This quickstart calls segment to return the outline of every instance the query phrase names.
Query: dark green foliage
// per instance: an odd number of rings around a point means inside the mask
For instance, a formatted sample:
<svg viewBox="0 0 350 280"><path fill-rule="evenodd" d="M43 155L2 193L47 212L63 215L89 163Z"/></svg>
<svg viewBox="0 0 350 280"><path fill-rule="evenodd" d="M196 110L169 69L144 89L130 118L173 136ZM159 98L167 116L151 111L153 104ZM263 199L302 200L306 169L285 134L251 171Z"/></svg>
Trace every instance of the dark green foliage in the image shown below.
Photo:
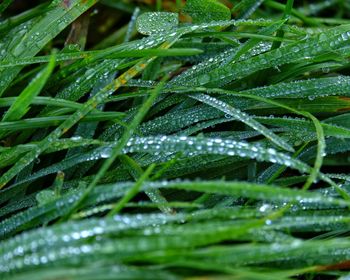
<svg viewBox="0 0 350 280"><path fill-rule="evenodd" d="M278 279L349 279L350 239L350 176L349 172L350 132L349 112L350 108L350 7L347 1L288 1L214 0L162 1L63 0L43 1L37 6L30 1L5 1L0 4L0 109L2 115L0 125L0 279L248 279L265 280Z"/></svg>

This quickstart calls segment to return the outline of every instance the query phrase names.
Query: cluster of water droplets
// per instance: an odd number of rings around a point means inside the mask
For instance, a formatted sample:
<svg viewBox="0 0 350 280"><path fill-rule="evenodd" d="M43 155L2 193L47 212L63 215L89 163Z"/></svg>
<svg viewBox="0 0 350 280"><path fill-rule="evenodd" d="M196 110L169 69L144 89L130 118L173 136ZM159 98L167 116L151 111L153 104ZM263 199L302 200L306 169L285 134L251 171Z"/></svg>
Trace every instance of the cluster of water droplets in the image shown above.
<svg viewBox="0 0 350 280"><path fill-rule="evenodd" d="M79 193L72 193L69 197L65 197L51 203L47 203L41 206L37 207L29 208L28 210L19 213L7 219L0 222L1 227L0 234L1 237L4 237L19 230L19 228L22 228L35 219L37 221L31 224L31 228L32 227L39 223L44 223L50 221L55 218L65 213L70 207L70 205L79 199ZM46 216L42 216L45 214L46 212Z"/></svg>
<svg viewBox="0 0 350 280"><path fill-rule="evenodd" d="M203 61L193 66L181 74L177 76L169 82L169 85L191 85L193 86L198 84L197 82L200 81L199 85L200 84L203 85L209 83L211 79L210 73L209 72L217 68L221 68L231 62L233 58L239 49L239 47L232 47L215 55L211 57L207 58ZM241 61L265 52L271 48L271 43L260 42L246 53L240 57L239 57L238 61Z"/></svg>
<svg viewBox="0 0 350 280"><path fill-rule="evenodd" d="M137 30L142 34L149 35L162 33L169 32L176 28L178 24L178 13L162 12L147 12L138 17L136 23Z"/></svg>
<svg viewBox="0 0 350 280"><path fill-rule="evenodd" d="M166 114L149 121L142 124L140 128L143 134L143 135L147 135L168 134L183 131L184 128L198 125L198 127L201 126L200 122L205 121L209 121L215 119L220 118L225 116L230 121L234 120L231 115L226 114L219 110L212 110L211 106L205 104L196 106L188 109L182 109L179 107L175 110L170 111ZM236 97L232 99L232 96L224 96L220 99L232 106L241 108L243 110L247 109L252 104L252 100L244 99ZM177 94L178 95L172 95L175 97L166 98L159 108L164 108L163 106L171 105L177 102L176 98L181 98L181 95Z"/></svg>
<svg viewBox="0 0 350 280"><path fill-rule="evenodd" d="M212 106L220 110L238 120L246 124L264 135L276 144L288 150L293 150L293 148L287 143L278 136L255 120L247 114L239 109L235 108L224 102L208 95L200 94L192 95L192 97L203 102Z"/></svg>
<svg viewBox="0 0 350 280"><path fill-rule="evenodd" d="M346 76L339 76L335 77L331 77L314 79L303 80L284 83L251 89L249 90L243 91L243 93L251 94L263 97L274 98L302 98L306 97L310 99L318 97L324 97L334 95L348 95L350 90L350 77Z"/></svg>
<svg viewBox="0 0 350 280"><path fill-rule="evenodd" d="M16 57L23 55L25 52L28 57L37 53L41 49L53 38L69 25L77 16L87 10L91 5L87 3L85 4L79 3L82 1L74 1L69 9L75 12L70 12L62 7L61 2L57 5L52 4L52 9L48 11L42 19L34 24L32 28L26 35L13 51L12 54Z"/></svg>
<svg viewBox="0 0 350 280"><path fill-rule="evenodd" d="M14 27L6 33L4 35L0 40L2 47L0 51L0 57L3 58L7 57L8 60L12 55L13 57L12 52L7 50L12 50L21 40L23 37L33 25L33 20L29 20L25 22L18 25ZM10 21L10 19L5 19L1 21L0 26L4 25L5 27Z"/></svg>
<svg viewBox="0 0 350 280"><path fill-rule="evenodd" d="M338 230L344 230L349 227L345 224L350 220L345 216L339 214L323 216L315 211L318 208L311 208L311 206L307 212L307 207L301 207L297 208L292 208L292 212L298 212L299 215L293 216L285 216L273 223L272 228L278 230L286 230L286 229L298 232L322 232ZM316 212L315 214L307 213L312 211ZM302 214L304 211L306 214Z"/></svg>
<svg viewBox="0 0 350 280"><path fill-rule="evenodd" d="M238 63L230 63L219 68L213 70L207 74L194 78L192 84L199 85L216 86L218 82L225 83L243 78L257 71L273 67L277 67L284 64L309 59L328 51L331 49L335 50L344 47L349 40L350 31L340 32L343 30L333 29L331 30L312 37L301 42L285 45L277 49L269 51L242 61Z"/></svg>
<svg viewBox="0 0 350 280"><path fill-rule="evenodd" d="M148 88L152 88L157 86L157 82L149 80L134 79L130 79L132 80L129 80L126 86L131 87Z"/></svg>
<svg viewBox="0 0 350 280"><path fill-rule="evenodd" d="M185 216L182 214L171 215L161 214L138 214L136 215L125 215L102 219L92 219L75 222L70 222L50 228L42 228L31 232L27 232L2 243L0 255L1 262L0 269L1 272L9 272L15 270L20 270L26 267L44 265L49 262L54 262L62 258L67 259L75 255L88 254L92 253L97 249L99 249L100 243L103 240L98 237L108 234L117 234L128 230L144 228L150 230L169 223L183 223ZM92 237L96 238L95 245L90 246L85 244L84 240Z"/></svg>
<svg viewBox="0 0 350 280"><path fill-rule="evenodd" d="M45 204L30 208L11 217L2 221L0 231L0 236L4 237L16 232L20 228L26 227L29 228L33 227L41 223L45 223L65 214L75 202L79 199L85 189L78 187L62 196L51 201L46 202ZM118 197L121 197L132 184L133 183L127 183L125 184L112 185L108 187L94 189L90 194L88 205L93 205L104 202L109 201Z"/></svg>
<svg viewBox="0 0 350 280"><path fill-rule="evenodd" d="M168 134L176 132L183 128L188 126L199 122L203 120L215 118L224 114L218 111L211 110L207 108L201 108L197 107L187 109L179 110L175 112L169 113L165 115L145 123L141 125L140 129L144 135Z"/></svg>
<svg viewBox="0 0 350 280"><path fill-rule="evenodd" d="M32 206L35 205L36 201L36 200L34 195L29 195L24 198L14 201L10 202L5 206L1 208L0 212L0 216L1 218L3 217L11 214L18 211Z"/></svg>
<svg viewBox="0 0 350 280"><path fill-rule="evenodd" d="M109 74L114 73L122 60L116 59L111 60L106 60L101 62L97 64L93 67L89 66L89 68L85 69L85 72L76 79L69 84L58 92L56 96L58 98L66 99L74 101L78 100L85 94L90 90L100 81L107 78Z"/></svg>
<svg viewBox="0 0 350 280"><path fill-rule="evenodd" d="M305 164L300 161L293 159L289 156L276 151L275 149L270 148L266 148L256 145L249 144L245 142L238 142L233 140L216 138L216 139L194 137L178 136L160 136L156 137L131 138L123 152L127 153L140 152L156 153L163 152L177 152L179 151L191 156L202 154L213 154L233 156L237 156L245 158L252 158L261 161L266 161L276 163L296 169L302 172L309 172L310 168Z"/></svg>
<svg viewBox="0 0 350 280"><path fill-rule="evenodd" d="M169 85L174 85L178 84L179 85L183 85L183 83L187 84L193 77L194 76L202 74L215 68L218 67L226 62L233 55L231 54L235 52L236 48L229 48L229 49L222 52L213 56L202 62L193 66L188 70L177 76L169 82Z"/></svg>
<svg viewBox="0 0 350 280"><path fill-rule="evenodd" d="M256 19L240 19L235 21L234 25L237 26L256 26L265 27L270 26L274 23L276 23L272 20L262 18L258 18Z"/></svg>
<svg viewBox="0 0 350 280"><path fill-rule="evenodd" d="M189 127L188 128L177 133L175 134L180 135L192 135L202 131L207 128L215 128L216 125L221 124L226 122L230 122L234 119L230 116L227 118L228 117L201 122ZM233 138L235 137L230 137Z"/></svg>

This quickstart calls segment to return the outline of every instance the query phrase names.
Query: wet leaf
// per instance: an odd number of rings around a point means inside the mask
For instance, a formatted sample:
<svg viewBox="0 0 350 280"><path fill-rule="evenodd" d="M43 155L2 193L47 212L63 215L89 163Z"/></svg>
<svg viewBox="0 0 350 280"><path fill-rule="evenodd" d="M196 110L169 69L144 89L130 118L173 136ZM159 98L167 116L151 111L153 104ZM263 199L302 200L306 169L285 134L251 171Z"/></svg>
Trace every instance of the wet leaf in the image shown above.
<svg viewBox="0 0 350 280"><path fill-rule="evenodd" d="M194 23L201 23L214 21L225 20L230 20L231 16L230 10L223 4L216 0L186 0L185 12L191 16Z"/></svg>

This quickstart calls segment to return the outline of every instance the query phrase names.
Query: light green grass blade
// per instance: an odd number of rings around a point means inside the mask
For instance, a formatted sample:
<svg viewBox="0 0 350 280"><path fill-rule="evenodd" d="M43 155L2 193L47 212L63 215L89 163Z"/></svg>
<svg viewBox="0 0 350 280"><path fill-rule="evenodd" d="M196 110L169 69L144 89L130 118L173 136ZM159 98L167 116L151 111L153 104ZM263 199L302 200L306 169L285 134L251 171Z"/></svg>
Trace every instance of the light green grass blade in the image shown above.
<svg viewBox="0 0 350 280"><path fill-rule="evenodd" d="M52 56L49 63L45 69L37 74L35 78L31 82L21 93L2 118L2 122L19 120L26 114L33 99L38 95L39 95L46 82L50 76L55 66L55 56Z"/></svg>

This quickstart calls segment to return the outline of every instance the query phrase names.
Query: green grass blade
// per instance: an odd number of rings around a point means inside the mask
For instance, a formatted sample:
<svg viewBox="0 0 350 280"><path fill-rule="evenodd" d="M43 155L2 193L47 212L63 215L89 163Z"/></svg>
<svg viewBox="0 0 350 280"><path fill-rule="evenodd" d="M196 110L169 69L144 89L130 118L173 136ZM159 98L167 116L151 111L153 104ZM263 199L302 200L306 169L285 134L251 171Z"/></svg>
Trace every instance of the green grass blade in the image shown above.
<svg viewBox="0 0 350 280"><path fill-rule="evenodd" d="M2 122L9 121L13 121L21 119L26 113L29 109L30 104L31 104L33 99L40 93L45 84L47 80L50 76L55 66L55 56L52 56L49 63L45 69L37 74L35 78L31 82L21 93L2 118Z"/></svg>
<svg viewBox="0 0 350 280"><path fill-rule="evenodd" d="M211 106L220 110L238 120L243 122L254 129L258 131L265 136L275 144L280 147L288 151L294 151L293 147L291 146L278 136L262 125L256 121L247 114L243 112L238 109L231 106L222 101L210 96L202 94L197 95L192 95L192 98L196 99Z"/></svg>

